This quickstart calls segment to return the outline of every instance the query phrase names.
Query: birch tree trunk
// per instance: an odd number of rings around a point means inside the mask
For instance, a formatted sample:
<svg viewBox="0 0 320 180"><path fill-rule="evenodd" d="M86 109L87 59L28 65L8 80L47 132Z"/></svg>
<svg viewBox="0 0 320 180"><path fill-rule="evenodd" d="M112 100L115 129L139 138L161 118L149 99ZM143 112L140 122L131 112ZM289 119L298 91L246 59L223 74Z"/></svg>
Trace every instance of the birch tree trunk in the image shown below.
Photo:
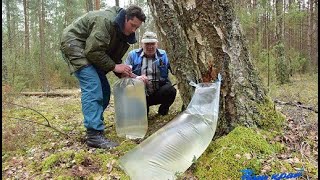
<svg viewBox="0 0 320 180"><path fill-rule="evenodd" d="M185 107L189 103L194 90L188 83L191 81L198 82L213 82L217 77L218 73L222 74L222 84L220 98L220 111L217 130L215 137L218 137L232 130L236 125L255 126L261 126L261 120L263 116L258 107L268 102L266 94L256 71L251 61L246 42L238 21L233 10L233 3L229 0L202 1L159 0L147 0L155 20L156 25L163 40L162 44L164 45L167 52L175 75L177 79L179 92Z"/></svg>

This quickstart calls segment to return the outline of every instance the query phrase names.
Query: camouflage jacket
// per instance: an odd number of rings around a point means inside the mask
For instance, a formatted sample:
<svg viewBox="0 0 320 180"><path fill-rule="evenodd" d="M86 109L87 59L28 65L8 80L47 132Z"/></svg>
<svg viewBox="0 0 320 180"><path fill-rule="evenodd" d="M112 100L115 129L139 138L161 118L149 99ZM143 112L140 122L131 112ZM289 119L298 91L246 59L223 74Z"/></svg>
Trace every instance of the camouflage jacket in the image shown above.
<svg viewBox="0 0 320 180"><path fill-rule="evenodd" d="M61 38L61 50L64 58L68 64L71 73L72 73L90 64L93 64L107 73L113 70L116 64L122 63L121 59L128 49L130 45L137 42L134 32L128 36L122 34L125 20L125 10L116 6L103 11L91 11L82 16L77 19L64 29Z"/></svg>

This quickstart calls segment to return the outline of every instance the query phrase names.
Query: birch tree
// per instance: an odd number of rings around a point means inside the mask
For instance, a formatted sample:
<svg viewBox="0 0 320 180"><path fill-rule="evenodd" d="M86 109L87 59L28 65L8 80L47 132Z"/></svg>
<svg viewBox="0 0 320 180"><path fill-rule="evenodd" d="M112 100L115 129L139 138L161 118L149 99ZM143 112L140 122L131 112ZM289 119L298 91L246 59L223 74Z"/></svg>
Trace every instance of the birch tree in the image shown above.
<svg viewBox="0 0 320 180"><path fill-rule="evenodd" d="M184 106L188 105L194 90L189 84L190 81L197 82L213 82L217 77L218 73L222 73L222 85L220 97L220 113L216 135L217 136L230 132L236 125L265 127L267 124L271 126L277 124L276 118L271 118L267 120L263 110L268 109L270 114L278 114L273 108L273 104L268 98L260 80L256 70L251 61L250 54L247 47L246 41L237 18L233 9L232 1L228 0L206 1L186 1L186 2L175 0L148 0L156 24L165 45L173 70L178 82L178 88L183 101Z"/></svg>

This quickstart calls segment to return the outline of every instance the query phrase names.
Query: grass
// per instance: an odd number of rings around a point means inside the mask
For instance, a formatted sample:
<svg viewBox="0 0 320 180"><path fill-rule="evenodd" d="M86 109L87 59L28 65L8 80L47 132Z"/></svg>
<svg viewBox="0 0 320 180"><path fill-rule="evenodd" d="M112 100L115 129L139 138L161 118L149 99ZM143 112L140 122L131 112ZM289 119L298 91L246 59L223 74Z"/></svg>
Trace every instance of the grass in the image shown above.
<svg viewBox="0 0 320 180"><path fill-rule="evenodd" d="M287 101L289 100L293 102L300 102L306 105L314 106L318 106L318 100L317 96L318 92L318 74L315 74L311 75L296 75L292 78L290 83L282 85L276 84L271 84L269 94L273 99L277 99L283 101Z"/></svg>

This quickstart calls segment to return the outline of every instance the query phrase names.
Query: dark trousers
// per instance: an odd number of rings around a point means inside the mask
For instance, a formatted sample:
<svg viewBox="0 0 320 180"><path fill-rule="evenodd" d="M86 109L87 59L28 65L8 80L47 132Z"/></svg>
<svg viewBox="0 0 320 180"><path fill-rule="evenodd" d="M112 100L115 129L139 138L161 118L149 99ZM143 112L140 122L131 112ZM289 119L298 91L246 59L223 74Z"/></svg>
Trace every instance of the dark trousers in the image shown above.
<svg viewBox="0 0 320 180"><path fill-rule="evenodd" d="M164 115L168 114L169 108L173 103L175 99L176 95L176 90L172 85L171 83L167 83L159 88L159 90L148 96L147 97L147 111L149 114L149 106L161 104L158 110L158 114L163 115Z"/></svg>

